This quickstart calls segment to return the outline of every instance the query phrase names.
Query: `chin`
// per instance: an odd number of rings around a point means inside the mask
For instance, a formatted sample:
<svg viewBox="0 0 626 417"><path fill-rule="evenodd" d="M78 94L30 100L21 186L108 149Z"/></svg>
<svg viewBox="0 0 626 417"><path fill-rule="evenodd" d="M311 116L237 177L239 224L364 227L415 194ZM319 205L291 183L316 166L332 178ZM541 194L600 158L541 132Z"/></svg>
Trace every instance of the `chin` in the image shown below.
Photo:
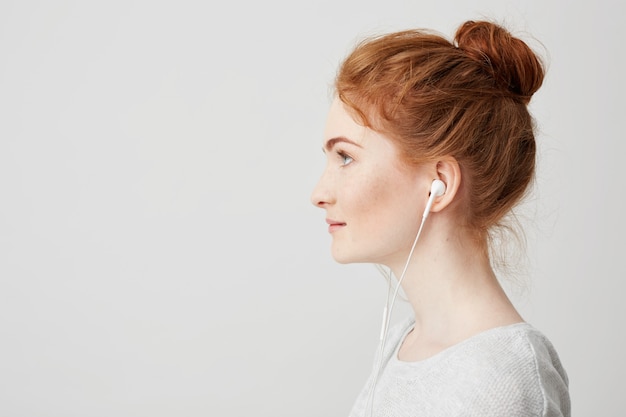
<svg viewBox="0 0 626 417"><path fill-rule="evenodd" d="M332 252L332 256L335 261L340 264L365 263L372 263L370 257L365 256L361 253L356 253L352 251L342 251L335 247L333 247L331 251Z"/></svg>
<svg viewBox="0 0 626 417"><path fill-rule="evenodd" d="M354 261L340 257L334 256L333 254L333 258L337 263L342 264L349 264L354 263Z"/></svg>
<svg viewBox="0 0 626 417"><path fill-rule="evenodd" d="M342 264L349 264L354 262L353 257L346 253L341 251L337 250L333 247L331 250L332 257L337 263Z"/></svg>

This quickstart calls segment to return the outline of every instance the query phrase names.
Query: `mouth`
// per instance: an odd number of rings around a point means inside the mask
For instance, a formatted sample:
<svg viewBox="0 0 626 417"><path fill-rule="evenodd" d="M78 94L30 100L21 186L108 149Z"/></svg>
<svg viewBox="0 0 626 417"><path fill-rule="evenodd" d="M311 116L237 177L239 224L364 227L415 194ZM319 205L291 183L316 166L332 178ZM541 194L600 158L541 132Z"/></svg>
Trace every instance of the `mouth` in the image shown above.
<svg viewBox="0 0 626 417"><path fill-rule="evenodd" d="M330 219L326 219L326 223L328 224L328 229L329 233L332 233L346 226L346 223Z"/></svg>

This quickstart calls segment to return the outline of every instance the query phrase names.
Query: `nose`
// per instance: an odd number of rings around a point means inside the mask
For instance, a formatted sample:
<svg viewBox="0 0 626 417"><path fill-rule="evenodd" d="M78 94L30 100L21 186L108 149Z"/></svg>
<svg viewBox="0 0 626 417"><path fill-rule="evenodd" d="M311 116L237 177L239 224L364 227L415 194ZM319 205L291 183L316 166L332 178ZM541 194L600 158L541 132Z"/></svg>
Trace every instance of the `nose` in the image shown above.
<svg viewBox="0 0 626 417"><path fill-rule="evenodd" d="M311 197L311 203L315 206L323 209L334 202L329 185L329 180L325 172L319 180L312 192Z"/></svg>

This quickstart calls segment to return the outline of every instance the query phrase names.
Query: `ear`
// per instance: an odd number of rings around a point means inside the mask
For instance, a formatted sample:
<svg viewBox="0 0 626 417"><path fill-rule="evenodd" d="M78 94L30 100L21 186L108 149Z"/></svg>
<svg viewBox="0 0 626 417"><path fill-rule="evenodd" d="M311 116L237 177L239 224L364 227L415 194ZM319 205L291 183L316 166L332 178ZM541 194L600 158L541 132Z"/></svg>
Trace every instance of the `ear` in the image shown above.
<svg viewBox="0 0 626 417"><path fill-rule="evenodd" d="M442 196L436 197L430 211L433 212L438 212L449 206L454 200L458 193L461 183L461 170L457 160L451 156L446 156L438 160L435 165L436 175L435 179L440 179L446 186L446 191Z"/></svg>

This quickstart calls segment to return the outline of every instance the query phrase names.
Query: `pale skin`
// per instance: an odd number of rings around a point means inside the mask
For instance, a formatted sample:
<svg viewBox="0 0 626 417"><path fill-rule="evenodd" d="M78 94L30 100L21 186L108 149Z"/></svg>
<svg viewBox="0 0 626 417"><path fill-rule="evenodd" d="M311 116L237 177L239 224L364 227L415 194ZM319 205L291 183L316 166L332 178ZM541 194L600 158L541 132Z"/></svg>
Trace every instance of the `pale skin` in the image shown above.
<svg viewBox="0 0 626 417"><path fill-rule="evenodd" d="M402 288L415 313L415 327L404 340L399 351L399 359L405 361L423 360L482 331L523 321L498 282L484 250L462 226L459 214L464 206L462 172L457 161L452 156L443 156L438 160L411 168L401 159L396 144L383 135L356 122L342 102L336 98L331 106L324 135L323 149L327 159L326 167L311 196L312 203L325 210L332 238L332 255L340 263L366 262L387 265L398 278L404 267L424 210L432 181L439 178L447 185L445 194L435 199L402 283Z"/></svg>

